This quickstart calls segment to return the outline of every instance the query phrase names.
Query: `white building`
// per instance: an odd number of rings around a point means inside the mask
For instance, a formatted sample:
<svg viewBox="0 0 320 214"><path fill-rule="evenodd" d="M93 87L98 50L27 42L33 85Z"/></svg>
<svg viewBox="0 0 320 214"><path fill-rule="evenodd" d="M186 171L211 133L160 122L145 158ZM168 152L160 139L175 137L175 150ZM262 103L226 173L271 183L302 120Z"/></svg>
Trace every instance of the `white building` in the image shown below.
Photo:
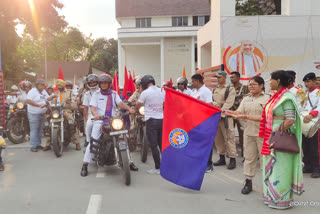
<svg viewBox="0 0 320 214"><path fill-rule="evenodd" d="M129 71L135 71L136 76L141 75L150 74L155 77L156 84L160 86L164 81L172 78L174 82L178 77L182 76L184 66L185 68L187 77L190 78L197 68L197 56L196 52L197 46L197 32L210 18L210 5L208 0L116 0L116 18L121 26L118 30L118 46L119 76L120 86L123 86L125 65Z"/></svg>

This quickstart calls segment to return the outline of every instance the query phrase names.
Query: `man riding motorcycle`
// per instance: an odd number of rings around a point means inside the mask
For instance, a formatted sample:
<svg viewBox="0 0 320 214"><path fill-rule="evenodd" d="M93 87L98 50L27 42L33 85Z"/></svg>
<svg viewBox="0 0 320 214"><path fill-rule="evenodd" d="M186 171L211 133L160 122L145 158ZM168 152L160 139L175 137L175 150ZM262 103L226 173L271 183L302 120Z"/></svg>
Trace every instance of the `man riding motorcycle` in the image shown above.
<svg viewBox="0 0 320 214"><path fill-rule="evenodd" d="M89 90L85 93L83 103L82 103L84 107L84 119L86 122L86 139L85 146L87 146L90 141L93 125L92 119L94 118L91 112L90 107L90 103L92 96L95 92L99 90L98 82L99 78L96 74L90 74L87 78L87 82Z"/></svg>
<svg viewBox="0 0 320 214"><path fill-rule="evenodd" d="M7 118L9 118L11 114L11 110L15 107L14 106L16 103L18 99L17 93L19 89L18 88L16 85L12 85L11 88L10 95L8 95L6 101L7 99L7 104L9 105L9 109L8 113Z"/></svg>
<svg viewBox="0 0 320 214"><path fill-rule="evenodd" d="M93 126L91 137L92 137L92 142L99 140L103 132L101 128L103 127L104 121L100 120L101 116L105 116L112 117L113 113L117 105L122 109L129 111L133 115L135 112L134 108L131 108L122 101L117 93L111 89L112 87L112 79L110 75L105 74L100 76L98 80L99 84L100 90L95 92L92 97L90 103L90 107L93 117L94 117ZM87 146L83 161L83 165L80 173L83 177L88 175L88 164L92 162L92 158L94 157L94 154L90 152L90 146ZM131 161L130 165L130 169L134 171L139 170Z"/></svg>
<svg viewBox="0 0 320 214"><path fill-rule="evenodd" d="M55 94L57 98L54 98L51 102L51 104L56 105L59 103L62 104L62 103L66 103L66 105L62 108L64 108L66 113L67 113L67 119L75 121L72 110L73 109L77 106L76 101L74 96L73 96L71 91L67 91L65 87L67 83L63 80L59 79L56 82L57 88L58 86L58 90ZM76 127L76 130L72 138L73 142L76 146L76 150L81 150L80 141L79 131ZM50 136L47 140L46 146L44 147L43 151L47 151L51 149L50 146L50 141L51 143ZM70 103L67 102L70 101Z"/></svg>
<svg viewBox="0 0 320 214"><path fill-rule="evenodd" d="M188 85L188 81L187 79L183 77L179 77L177 80L177 84L178 88L177 91L181 92L190 96L192 96L192 90L191 90L187 87Z"/></svg>

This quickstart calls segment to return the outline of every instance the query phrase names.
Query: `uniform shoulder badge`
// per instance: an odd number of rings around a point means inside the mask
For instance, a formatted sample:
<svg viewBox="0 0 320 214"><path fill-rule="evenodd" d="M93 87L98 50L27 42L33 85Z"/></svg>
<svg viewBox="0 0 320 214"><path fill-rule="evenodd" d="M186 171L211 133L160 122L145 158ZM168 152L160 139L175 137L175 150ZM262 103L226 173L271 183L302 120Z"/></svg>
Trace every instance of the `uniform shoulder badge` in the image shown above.
<svg viewBox="0 0 320 214"><path fill-rule="evenodd" d="M316 94L318 96L320 96L320 90L319 88Z"/></svg>

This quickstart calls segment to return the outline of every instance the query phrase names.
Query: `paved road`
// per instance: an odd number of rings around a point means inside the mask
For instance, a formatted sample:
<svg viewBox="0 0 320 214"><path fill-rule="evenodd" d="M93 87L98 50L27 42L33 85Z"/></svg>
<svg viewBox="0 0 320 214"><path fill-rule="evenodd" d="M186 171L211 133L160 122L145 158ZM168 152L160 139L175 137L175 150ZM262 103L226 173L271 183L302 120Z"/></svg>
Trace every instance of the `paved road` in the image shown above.
<svg viewBox="0 0 320 214"><path fill-rule="evenodd" d="M132 185L128 187L124 185L117 167L101 168L97 169L93 164L89 169L89 176L85 178L80 177L81 160L83 155L82 151L75 151L73 145L69 146L61 158L56 158L52 151L46 152L31 153L25 144L16 146L9 145L3 154L6 162L6 171L0 173L0 213L17 214L67 214L124 213L140 214L145 213L152 214L163 213L188 214L199 213L204 214L225 213L265 213L269 211L276 213L320 213L320 207L305 206L299 206L283 212L267 208L263 203L261 196L261 172L254 181L255 191L246 197L240 193L243 181L242 170L239 158L237 169L230 171L223 167L217 167L213 173L206 174L201 192L192 191L182 188L168 182L157 175L149 175L145 172L152 167L152 159L149 155L147 164L141 164L137 153L132 156L141 170L132 173ZM299 197L295 197L298 202L316 201L320 203L320 179L311 179L308 173L305 178L306 193Z"/></svg>

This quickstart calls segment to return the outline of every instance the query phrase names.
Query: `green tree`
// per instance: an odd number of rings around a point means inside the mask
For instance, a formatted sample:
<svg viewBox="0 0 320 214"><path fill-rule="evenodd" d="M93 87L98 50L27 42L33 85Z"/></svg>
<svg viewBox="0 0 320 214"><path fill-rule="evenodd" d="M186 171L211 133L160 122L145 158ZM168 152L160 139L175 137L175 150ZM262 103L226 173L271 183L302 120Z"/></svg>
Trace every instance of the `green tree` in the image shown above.
<svg viewBox="0 0 320 214"><path fill-rule="evenodd" d="M239 0L237 0L236 3L236 15L262 15L281 14L281 0L249 0L245 2L243 2Z"/></svg>

